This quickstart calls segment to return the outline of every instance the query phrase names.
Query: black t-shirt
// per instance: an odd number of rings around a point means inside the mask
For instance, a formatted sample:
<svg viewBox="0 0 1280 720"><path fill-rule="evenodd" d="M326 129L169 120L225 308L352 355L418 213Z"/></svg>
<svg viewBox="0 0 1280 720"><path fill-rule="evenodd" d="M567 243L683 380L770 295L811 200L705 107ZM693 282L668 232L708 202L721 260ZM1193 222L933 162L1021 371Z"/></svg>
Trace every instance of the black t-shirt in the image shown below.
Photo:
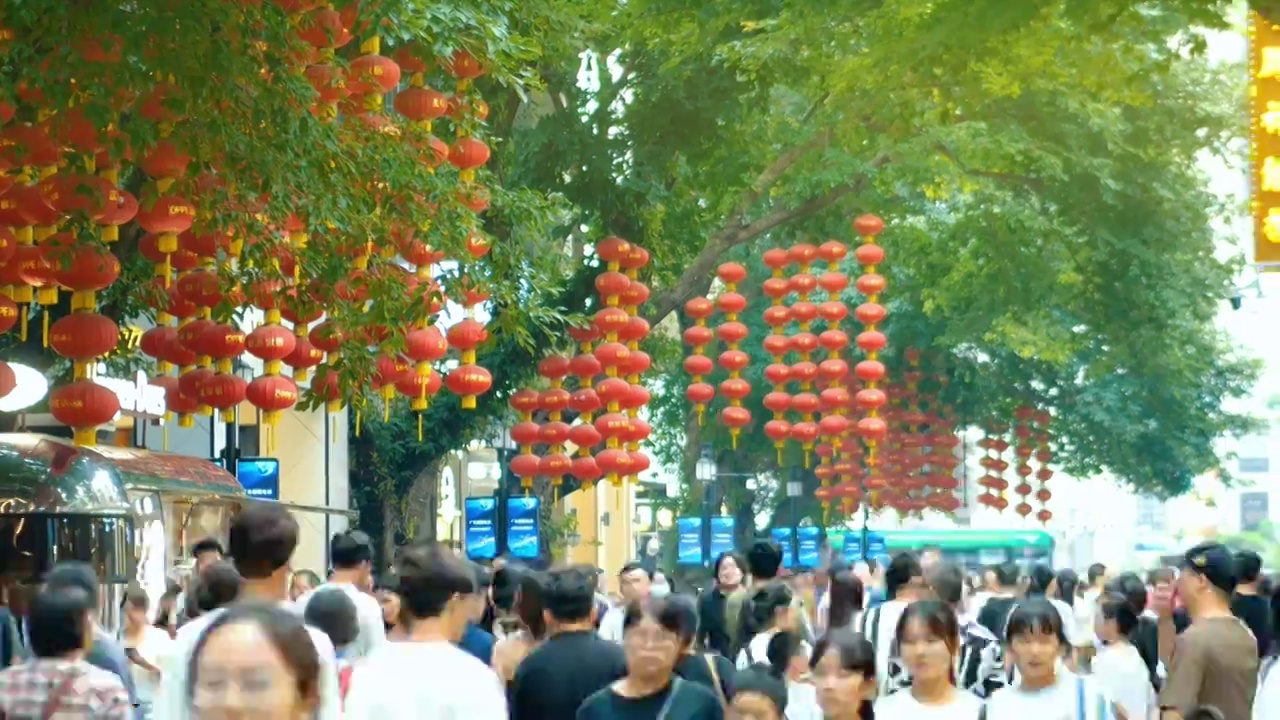
<svg viewBox="0 0 1280 720"><path fill-rule="evenodd" d="M709 690L697 683L684 681L676 677L673 683L659 693L639 698L631 698L620 695L611 687L604 688L587 699L577 711L576 720L723 720L724 714L720 703Z"/></svg>
<svg viewBox="0 0 1280 720"><path fill-rule="evenodd" d="M566 720L572 717L587 698L626 674L626 658L620 646L599 638L595 632L587 630L556 634L530 653L518 666L509 691L511 720Z"/></svg>
<svg viewBox="0 0 1280 720"><path fill-rule="evenodd" d="M1016 598L995 596L988 599L979 612L978 621L983 626L1002 642L1005 640L1005 627L1009 617L1017 603Z"/></svg>
<svg viewBox="0 0 1280 720"><path fill-rule="evenodd" d="M1232 613L1247 625L1257 641L1259 657L1266 656L1271 644L1272 633L1270 604L1268 599L1255 595L1235 594L1232 603Z"/></svg>
<svg viewBox="0 0 1280 720"><path fill-rule="evenodd" d="M712 654L703 655L686 655L679 660L675 668L675 673L685 680L699 684L716 694L715 680L712 675L708 661L715 663L716 673L719 677L720 689L725 699L732 698L733 694L732 680L736 672L735 665L723 656Z"/></svg>

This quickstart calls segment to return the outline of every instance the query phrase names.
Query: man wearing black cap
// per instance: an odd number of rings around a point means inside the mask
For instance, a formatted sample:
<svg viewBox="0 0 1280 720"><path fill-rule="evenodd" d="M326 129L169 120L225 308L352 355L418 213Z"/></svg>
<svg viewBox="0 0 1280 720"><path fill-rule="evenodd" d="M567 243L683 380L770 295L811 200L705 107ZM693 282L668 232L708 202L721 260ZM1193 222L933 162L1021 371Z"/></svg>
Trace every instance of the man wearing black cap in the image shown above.
<svg viewBox="0 0 1280 720"><path fill-rule="evenodd" d="M1159 697L1162 720L1183 720L1190 708L1200 705L1214 705L1226 720L1250 720L1257 681L1258 664L1256 642L1248 628L1231 613L1231 600L1237 581L1235 560L1230 550L1218 543L1204 543L1194 547L1185 554L1177 583L1177 590L1191 618L1191 626L1177 638L1168 670L1168 676Z"/></svg>

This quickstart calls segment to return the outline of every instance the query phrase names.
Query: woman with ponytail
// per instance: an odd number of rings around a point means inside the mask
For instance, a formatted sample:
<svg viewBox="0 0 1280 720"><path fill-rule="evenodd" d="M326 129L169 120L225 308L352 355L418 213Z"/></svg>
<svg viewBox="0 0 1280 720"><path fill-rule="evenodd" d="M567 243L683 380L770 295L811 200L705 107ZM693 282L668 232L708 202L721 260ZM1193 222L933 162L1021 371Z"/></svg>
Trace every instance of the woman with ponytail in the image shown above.
<svg viewBox="0 0 1280 720"><path fill-rule="evenodd" d="M1136 720L1146 719L1155 700L1155 689L1147 660L1133 641L1140 621L1132 606L1123 595L1109 593L1099 597L1095 631L1103 645L1093 662L1093 673L1100 686L1113 700L1126 717Z"/></svg>
<svg viewBox="0 0 1280 720"><path fill-rule="evenodd" d="M818 692L818 701L825 720L875 720L872 703L877 693L875 651L870 642L860 634L847 629L835 629L816 642L810 661L811 675Z"/></svg>
<svg viewBox="0 0 1280 720"><path fill-rule="evenodd" d="M898 623L895 635L895 644L911 679L910 687L881 698L875 705L876 718L885 720L979 720L983 703L975 695L957 688L954 669L959 648L960 631L958 618L949 604L935 600L920 600L908 606Z"/></svg>

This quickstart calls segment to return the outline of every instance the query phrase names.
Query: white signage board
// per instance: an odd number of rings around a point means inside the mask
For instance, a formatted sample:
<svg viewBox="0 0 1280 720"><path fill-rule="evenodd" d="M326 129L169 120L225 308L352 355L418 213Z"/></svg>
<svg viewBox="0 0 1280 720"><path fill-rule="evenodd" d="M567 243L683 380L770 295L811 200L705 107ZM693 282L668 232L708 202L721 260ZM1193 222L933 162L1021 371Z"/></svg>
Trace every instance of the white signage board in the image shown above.
<svg viewBox="0 0 1280 720"><path fill-rule="evenodd" d="M164 388L150 384L147 375L140 370L132 380L126 380L107 376L101 373L105 370L104 366L98 365L99 374L93 378L96 383L113 391L119 399L121 408L121 415L158 419L163 418L167 410L166 393Z"/></svg>

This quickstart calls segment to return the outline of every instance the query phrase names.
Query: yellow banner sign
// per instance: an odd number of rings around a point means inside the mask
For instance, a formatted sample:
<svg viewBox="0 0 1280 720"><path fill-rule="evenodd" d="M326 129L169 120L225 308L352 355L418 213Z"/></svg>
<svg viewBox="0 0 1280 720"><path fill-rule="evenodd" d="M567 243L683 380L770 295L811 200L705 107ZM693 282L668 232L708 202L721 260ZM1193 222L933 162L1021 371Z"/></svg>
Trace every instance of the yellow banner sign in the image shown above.
<svg viewBox="0 0 1280 720"><path fill-rule="evenodd" d="M1251 208L1255 245L1255 263L1280 265L1280 24L1270 21L1251 10L1249 20L1249 65Z"/></svg>

